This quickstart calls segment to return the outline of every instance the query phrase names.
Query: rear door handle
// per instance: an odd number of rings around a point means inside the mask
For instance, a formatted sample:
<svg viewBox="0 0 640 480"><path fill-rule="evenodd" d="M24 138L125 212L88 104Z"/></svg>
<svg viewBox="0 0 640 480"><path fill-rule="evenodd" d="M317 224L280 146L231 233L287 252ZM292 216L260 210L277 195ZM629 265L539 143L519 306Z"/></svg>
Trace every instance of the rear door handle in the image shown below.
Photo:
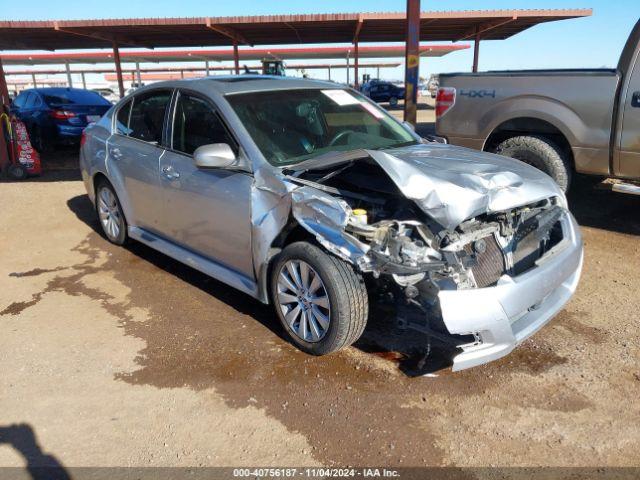
<svg viewBox="0 0 640 480"><path fill-rule="evenodd" d="M636 91L632 93L631 106L634 107L639 108L640 106L640 91Z"/></svg>
<svg viewBox="0 0 640 480"><path fill-rule="evenodd" d="M162 172L165 177L170 180L174 180L180 177L180 176L179 172L175 171L172 166L165 166L162 168Z"/></svg>

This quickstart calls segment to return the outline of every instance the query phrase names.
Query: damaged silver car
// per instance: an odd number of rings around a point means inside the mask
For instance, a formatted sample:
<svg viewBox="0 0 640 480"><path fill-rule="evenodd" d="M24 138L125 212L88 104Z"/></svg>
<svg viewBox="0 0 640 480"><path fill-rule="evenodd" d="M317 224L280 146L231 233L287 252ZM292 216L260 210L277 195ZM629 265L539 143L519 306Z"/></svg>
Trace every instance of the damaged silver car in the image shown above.
<svg viewBox="0 0 640 480"><path fill-rule="evenodd" d="M398 325L427 334L457 348L453 370L468 368L502 357L548 322L562 308L576 289L582 266L582 239L562 192L549 177L523 162L425 140L360 94L334 84L308 80L246 75L161 83L140 89L114 106L103 118L84 132L80 160L83 178L106 238L117 245L133 238L266 303L272 303L289 337L301 350L318 355L330 353L356 342L366 327L370 301L391 304Z"/></svg>

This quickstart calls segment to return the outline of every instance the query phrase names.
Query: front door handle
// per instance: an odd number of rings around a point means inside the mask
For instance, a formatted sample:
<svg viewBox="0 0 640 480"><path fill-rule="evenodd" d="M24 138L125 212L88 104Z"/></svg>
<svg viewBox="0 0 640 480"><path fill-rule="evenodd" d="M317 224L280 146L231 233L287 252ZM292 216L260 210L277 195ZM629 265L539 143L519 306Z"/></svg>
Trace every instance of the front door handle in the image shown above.
<svg viewBox="0 0 640 480"><path fill-rule="evenodd" d="M165 166L162 168L162 172L165 177L170 180L174 180L180 177L180 174L176 171L174 170L172 166Z"/></svg>
<svg viewBox="0 0 640 480"><path fill-rule="evenodd" d="M640 91L636 91L632 93L631 106L633 107L640 108Z"/></svg>
<svg viewBox="0 0 640 480"><path fill-rule="evenodd" d="M119 159L122 158L123 155L119 148L112 148L110 154L111 152L111 156L115 159Z"/></svg>

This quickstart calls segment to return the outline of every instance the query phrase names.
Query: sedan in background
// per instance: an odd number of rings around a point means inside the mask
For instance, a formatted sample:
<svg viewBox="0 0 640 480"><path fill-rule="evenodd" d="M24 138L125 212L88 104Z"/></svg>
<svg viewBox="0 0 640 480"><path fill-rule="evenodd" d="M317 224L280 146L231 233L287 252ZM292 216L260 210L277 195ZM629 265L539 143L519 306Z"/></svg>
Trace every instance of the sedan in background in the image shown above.
<svg viewBox="0 0 640 480"><path fill-rule="evenodd" d="M398 100L404 99L405 91L404 87L388 82L376 80L373 80L362 86L362 93L363 93L377 103L388 102L391 106L395 106L398 104Z"/></svg>
<svg viewBox="0 0 640 480"><path fill-rule="evenodd" d="M22 91L11 104L11 113L24 123L28 130L33 147L41 153L52 149L55 145L79 143L83 131L86 126L99 120L108 111L112 104L97 92L82 89L64 88L37 88Z"/></svg>

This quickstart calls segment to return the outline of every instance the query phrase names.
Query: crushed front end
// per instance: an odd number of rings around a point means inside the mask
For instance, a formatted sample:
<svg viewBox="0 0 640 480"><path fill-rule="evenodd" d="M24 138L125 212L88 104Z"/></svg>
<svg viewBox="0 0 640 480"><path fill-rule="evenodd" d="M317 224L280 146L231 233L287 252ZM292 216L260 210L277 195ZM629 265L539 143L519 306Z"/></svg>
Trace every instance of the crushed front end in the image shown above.
<svg viewBox="0 0 640 480"><path fill-rule="evenodd" d="M550 196L522 206L478 214L452 228L434 220L382 173L374 162L350 162L324 170L306 170L288 178L293 182L301 184L292 207L294 217L331 252L351 262L370 279L372 294L394 303L397 319L402 326L420 331L457 347L463 351L454 358L453 371L470 368L502 357L548 322L565 304L576 289L582 265L582 241L577 224L568 210L563 195Z"/></svg>

